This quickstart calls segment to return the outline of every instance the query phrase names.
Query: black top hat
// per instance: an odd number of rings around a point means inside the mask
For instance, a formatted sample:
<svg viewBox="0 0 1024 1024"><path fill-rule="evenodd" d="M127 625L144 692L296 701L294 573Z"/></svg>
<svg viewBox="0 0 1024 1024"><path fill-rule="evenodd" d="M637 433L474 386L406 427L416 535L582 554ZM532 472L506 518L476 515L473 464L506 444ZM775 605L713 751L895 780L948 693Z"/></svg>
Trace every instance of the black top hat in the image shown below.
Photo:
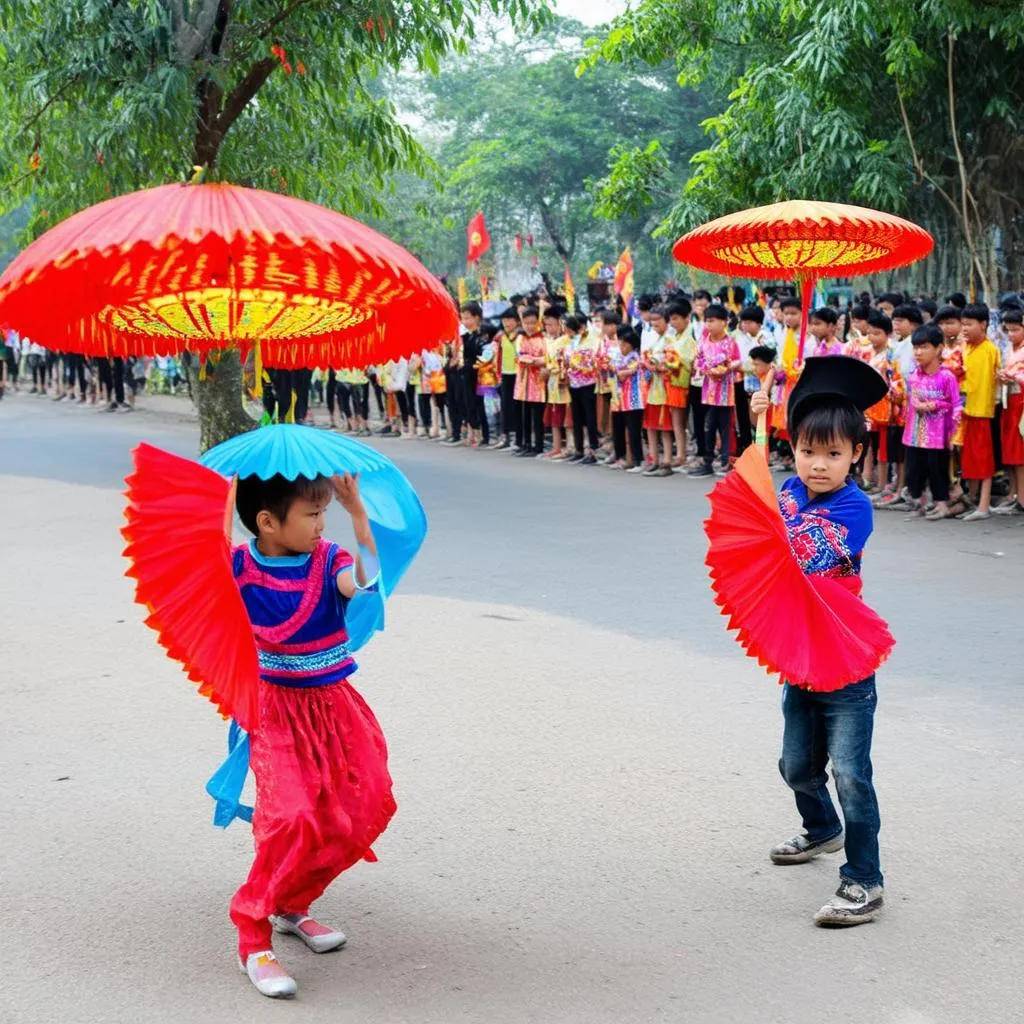
<svg viewBox="0 0 1024 1024"><path fill-rule="evenodd" d="M888 394L888 385L879 372L861 359L847 356L809 357L805 362L802 373L789 398L787 413L787 426L791 437L796 438L799 422L814 408L839 401L848 402L863 412L883 399Z"/></svg>

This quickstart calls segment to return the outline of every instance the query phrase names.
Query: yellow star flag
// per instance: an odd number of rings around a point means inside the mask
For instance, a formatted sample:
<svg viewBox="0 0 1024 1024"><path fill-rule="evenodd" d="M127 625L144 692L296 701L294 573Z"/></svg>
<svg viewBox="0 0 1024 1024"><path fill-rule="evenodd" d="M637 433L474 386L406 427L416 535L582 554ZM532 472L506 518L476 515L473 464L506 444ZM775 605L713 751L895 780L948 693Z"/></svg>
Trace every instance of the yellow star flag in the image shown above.
<svg viewBox="0 0 1024 1024"><path fill-rule="evenodd" d="M457 288L458 300L460 307L468 302L468 291L465 279L460 277L458 280Z"/></svg>
<svg viewBox="0 0 1024 1024"><path fill-rule="evenodd" d="M566 264L565 273L564 289L565 293L567 310L570 314L575 312L575 290L571 276L570 268Z"/></svg>

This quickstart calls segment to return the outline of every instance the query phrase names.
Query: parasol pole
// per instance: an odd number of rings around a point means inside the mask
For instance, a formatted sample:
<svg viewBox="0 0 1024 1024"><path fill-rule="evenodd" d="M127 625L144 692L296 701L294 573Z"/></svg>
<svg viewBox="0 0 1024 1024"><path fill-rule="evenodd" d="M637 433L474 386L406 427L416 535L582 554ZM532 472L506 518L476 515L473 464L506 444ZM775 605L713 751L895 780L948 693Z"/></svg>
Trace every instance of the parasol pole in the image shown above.
<svg viewBox="0 0 1024 1024"><path fill-rule="evenodd" d="M801 317L798 351L797 364L799 367L803 362L810 308L813 298L817 278L813 276L801 276L798 278L800 285Z"/></svg>

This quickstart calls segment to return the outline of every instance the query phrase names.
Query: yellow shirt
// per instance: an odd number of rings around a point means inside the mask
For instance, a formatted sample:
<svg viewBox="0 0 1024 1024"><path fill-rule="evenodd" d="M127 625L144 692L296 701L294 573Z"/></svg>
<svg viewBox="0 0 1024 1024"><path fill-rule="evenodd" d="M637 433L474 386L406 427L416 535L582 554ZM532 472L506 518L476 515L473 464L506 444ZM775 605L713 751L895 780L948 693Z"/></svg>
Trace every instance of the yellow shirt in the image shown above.
<svg viewBox="0 0 1024 1024"><path fill-rule="evenodd" d="M1001 361L999 349L991 340L987 339L976 345L967 344L964 349L964 359L965 375L962 387L966 397L963 411L965 415L983 418L992 418L995 414L997 374Z"/></svg>

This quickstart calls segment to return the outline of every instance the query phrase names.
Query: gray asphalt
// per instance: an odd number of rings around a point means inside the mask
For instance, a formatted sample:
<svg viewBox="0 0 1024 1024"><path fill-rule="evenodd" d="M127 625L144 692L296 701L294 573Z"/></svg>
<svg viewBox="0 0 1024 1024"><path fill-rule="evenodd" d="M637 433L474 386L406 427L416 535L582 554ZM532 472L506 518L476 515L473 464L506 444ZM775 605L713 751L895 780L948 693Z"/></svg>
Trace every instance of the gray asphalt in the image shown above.
<svg viewBox="0 0 1024 1024"><path fill-rule="evenodd" d="M779 688L741 655L712 604L702 564L706 485L680 478L652 480L414 442L379 441L415 482L431 519L429 542L391 604L389 630L367 650L357 682L388 733L400 812L377 848L380 864L359 866L329 889L317 912L351 936L345 951L319 958L283 939L278 951L301 985L298 1001L285 1005L260 998L236 969L227 904L252 855L248 829L214 830L202 784L221 756L224 726L155 645L123 575L118 528L130 447L140 439L194 455L197 433L186 417L100 415L20 396L0 402L0 505L6 537L0 562L0 696L0 776L5 807L0 882L0 1022L344 1021L593 1024L657 1021L774 1023L817 1020L903 1024L1024 1021L1021 801L1024 796L1024 647L1020 624L1024 523L923 524L880 513L865 563L866 597L889 620L899 647L880 675L875 750L888 904L881 920L850 932L821 932L809 920L834 887L838 856L798 868L773 868L766 849L797 829L792 802L775 769L780 733Z"/></svg>

